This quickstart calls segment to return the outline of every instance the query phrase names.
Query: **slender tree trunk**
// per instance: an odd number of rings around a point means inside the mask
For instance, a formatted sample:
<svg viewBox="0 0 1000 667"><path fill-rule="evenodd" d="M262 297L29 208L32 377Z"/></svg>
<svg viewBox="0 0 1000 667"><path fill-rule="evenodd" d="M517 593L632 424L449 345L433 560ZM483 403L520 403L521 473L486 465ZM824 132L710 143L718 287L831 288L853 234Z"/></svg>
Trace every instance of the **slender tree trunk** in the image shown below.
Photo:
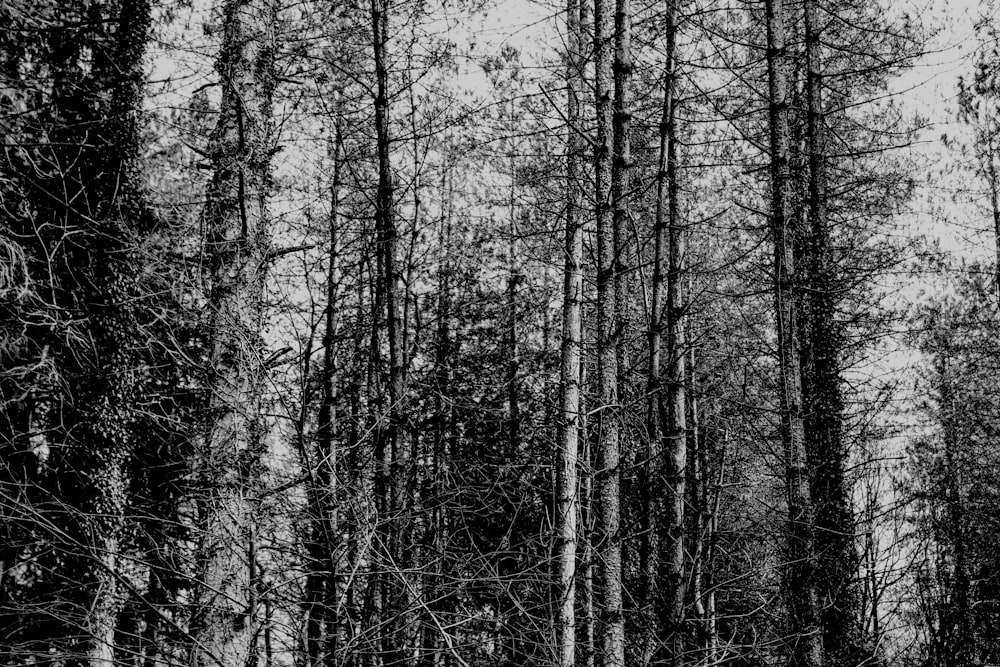
<svg viewBox="0 0 1000 667"><path fill-rule="evenodd" d="M268 218L266 209L272 141L271 106L275 82L274 67L277 12L274 0L228 0L223 4L224 36L217 68L222 80L222 102L211 145L214 172L204 211L207 252L211 263L209 396L201 465L207 496L201 501L201 533L197 553L198 568L190 659L191 667L244 667L256 658L260 613L255 607L254 557L249 553L256 514L264 424L261 415L261 394L265 371L261 362L264 269L268 253Z"/></svg>
<svg viewBox="0 0 1000 667"><path fill-rule="evenodd" d="M622 575L622 537L620 531L620 412L618 392L616 310L616 250L612 206L612 185L613 181L612 150L613 131L612 116L612 13L609 0L595 0L594 18L595 62L598 137L595 152L597 227L597 341L598 425L595 479L598 495L594 537L598 570L597 603L602 667L624 667L624 629Z"/></svg>
<svg viewBox="0 0 1000 667"><path fill-rule="evenodd" d="M714 472L711 461L709 431L701 428L698 394L695 348L689 338L687 354L689 425L689 461L691 485L690 493L691 505L695 512L691 522L693 543L690 549L692 556L691 576L691 598L699 624L696 635L698 648L701 652L701 663L712 666L717 660L718 637L715 613L715 594L713 582L715 529L717 490L722 483L714 484L710 481Z"/></svg>
<svg viewBox="0 0 1000 667"><path fill-rule="evenodd" d="M670 473L670 485L664 484L676 455L674 447L679 439L684 437L684 425L675 423L675 418L684 419L684 410L676 411L677 392L675 355L679 354L678 341L679 312L675 312L680 255L677 202L675 122L675 49L677 2L669 2L666 11L664 31L666 57L664 77L664 93L659 129L659 153L656 210L654 228L654 262L648 340L647 404L647 431L643 491L645 504L641 564L644 591L642 665L651 664L662 641L658 605L664 597L668 611L668 626L672 627L673 601L683 593L682 578L677 576L683 567L683 542L674 534L677 505L674 498L676 478ZM661 587L661 533L665 527L667 534L665 585ZM667 338L668 378L663 377L663 336ZM677 548L681 548L680 561L673 561ZM683 406L683 389L679 398ZM683 503L679 517L683 519Z"/></svg>
<svg viewBox="0 0 1000 667"><path fill-rule="evenodd" d="M594 537L595 533L593 480L595 467L594 456L587 415L587 410L583 388L587 386L586 366L581 363L580 384L581 388L579 413L580 417L580 442L582 446L579 457L578 473L580 501L578 541L580 545L578 564L580 574L578 582L579 616L577 643L580 663L583 667L594 667L596 655L595 586L595 560Z"/></svg>
<svg viewBox="0 0 1000 667"><path fill-rule="evenodd" d="M319 588L321 594L310 610L309 656L312 665L334 666L342 637L340 613L342 602L343 577L342 548L338 540L338 453L336 443L337 421L337 367L336 346L339 269L338 265L342 155L341 108L338 94L333 112L335 126L332 150L333 166L331 189L331 207L328 230L329 256L326 277L326 304L324 315L322 390L316 436L318 461L316 467L314 498L314 535L319 544L313 557L314 576L323 580Z"/></svg>
<svg viewBox="0 0 1000 667"><path fill-rule="evenodd" d="M686 353L684 349L684 230L680 220L677 176L676 93L672 91L669 113L665 113L667 140L667 154L664 168L668 193L668 265L666 314L667 320L666 335L668 366L665 390L660 393L666 404L661 407L662 418L666 420L662 431L667 503L666 513L665 576L667 587L665 598L667 640L670 665L680 665L683 648L685 546L684 542L685 520L687 441ZM676 89L676 68L675 37L672 33L668 38L670 45L670 85ZM676 32L677 7L675 1L668 11L671 33Z"/></svg>
<svg viewBox="0 0 1000 667"><path fill-rule="evenodd" d="M990 199L991 209L994 226L994 250L995 254L994 277L994 288L998 306L1000 309L1000 180L997 173L996 162L996 151L993 141L993 137L988 131L982 131L980 141L985 143L984 155L982 159L985 168L990 190Z"/></svg>
<svg viewBox="0 0 1000 667"><path fill-rule="evenodd" d="M806 96L807 100L808 212L810 227L806 251L807 292L803 301L808 310L808 339L804 346L804 389L805 431L811 474L811 492L816 514L817 592L822 611L823 642L826 659L833 665L853 665L867 657L860 654L860 611L858 601L858 560L854 538L854 521L845 474L847 454L843 437L843 404L839 363L841 346L835 307L835 268L831 253L827 218L825 125L825 112L822 99L823 76L822 72L821 33L817 25L818 9L816 0L806 0L804 18L807 64Z"/></svg>
<svg viewBox="0 0 1000 667"><path fill-rule="evenodd" d="M785 460L786 494L789 516L788 559L785 584L787 597L792 663L795 667L820 667L824 662L815 576L814 513L809 485L802 408L802 383L797 337L795 278L792 249L793 237L790 221L790 195L787 72L785 37L785 12L782 0L766 0L771 180L771 233L774 249L774 285L777 343L779 362L778 376L781 442Z"/></svg>
<svg viewBox="0 0 1000 667"><path fill-rule="evenodd" d="M578 518L580 511L577 473L580 426L580 396L583 274L582 270L583 240L582 225L579 219L580 199L579 192L580 166L583 147L574 127L570 127L566 152L566 203L565 258L563 289L563 316L560 379L561 407L557 448L556 515L555 557L556 563L556 611L554 620L558 667L576 667L576 573ZM580 93L583 68L579 0L567 0L567 122L575 126L580 120Z"/></svg>
<svg viewBox="0 0 1000 667"><path fill-rule="evenodd" d="M632 400L631 373L627 334L632 328L632 295L633 273L630 263L636 260L630 225L631 171L632 167L631 138L632 113L630 103L632 73L633 69L631 47L631 0L615 0L614 55L612 65L614 88L612 120L612 158L611 195L614 247L614 330L619 402L624 404ZM620 429L627 432L624 421L619 424ZM627 435L620 435L624 440L628 442ZM625 452L627 456L635 452Z"/></svg>
<svg viewBox="0 0 1000 667"><path fill-rule="evenodd" d="M518 320L518 312L517 299L519 286L523 280L523 276L517 264L516 185L517 174L513 157L510 159L510 172L511 184L509 193L508 210L510 229L510 245L508 250L507 325L506 356L508 360L506 383L508 410L508 444L507 461L516 461L520 444L520 428L521 424L519 380L520 368L520 355L517 324Z"/></svg>
<svg viewBox="0 0 1000 667"><path fill-rule="evenodd" d="M967 510L964 496L960 450L962 438L960 427L959 407L956 403L952 385L956 380L946 357L947 351L938 354L937 369L940 381L939 392L944 451L944 470L945 514L947 525L945 539L952 547L952 572L950 614L947 630L951 635L945 645L944 662L947 667L971 667L980 663L978 634L973 610L972 577L973 565L970 561ZM944 341L940 348L946 348Z"/></svg>
<svg viewBox="0 0 1000 667"><path fill-rule="evenodd" d="M448 510L444 503L447 463L451 450L449 443L455 433L454 414L453 364L452 289L454 267L452 258L454 182L453 167L446 156L442 174L441 190L444 194L445 209L442 213L438 235L438 247L441 253L438 274L437 325L435 348L435 391L433 448L431 454L431 467L427 502L432 508L425 541L434 557L429 572L424 576L425 600L435 600L439 597L445 568L443 555L445 550L447 527L445 514ZM442 663L442 638L435 614L446 611L444 604L437 602L429 605L423 620L422 647L422 666L436 667Z"/></svg>
<svg viewBox="0 0 1000 667"><path fill-rule="evenodd" d="M397 539L398 525L396 494L397 463L400 458L399 436L404 412L402 402L404 398L401 325L399 315L399 292L396 256L397 235L395 226L393 173L390 158L389 103L388 78L389 6L387 0L371 0L372 41L376 83L374 103L378 166L378 186L375 201L375 216L378 257L382 268L380 281L376 286L384 301L388 348L387 421L380 416L376 442L375 463L378 467L376 497L380 508L378 520L385 568L399 568ZM397 626L387 618L397 597L387 576L378 576L376 588L384 618L376 619L385 629L379 631L380 642L389 662L403 659L401 646L397 646ZM373 326L377 328L382 315L380 308L374 314ZM376 358L381 358L381 349L375 349Z"/></svg>
<svg viewBox="0 0 1000 667"><path fill-rule="evenodd" d="M141 663L142 667L158 667L165 663L160 654L167 653L162 649L161 626L161 620L157 608L167 602L167 597L160 581L160 574L156 569L150 568L147 577L147 587L146 598L150 606L145 610L144 627L142 633L142 639L143 655Z"/></svg>

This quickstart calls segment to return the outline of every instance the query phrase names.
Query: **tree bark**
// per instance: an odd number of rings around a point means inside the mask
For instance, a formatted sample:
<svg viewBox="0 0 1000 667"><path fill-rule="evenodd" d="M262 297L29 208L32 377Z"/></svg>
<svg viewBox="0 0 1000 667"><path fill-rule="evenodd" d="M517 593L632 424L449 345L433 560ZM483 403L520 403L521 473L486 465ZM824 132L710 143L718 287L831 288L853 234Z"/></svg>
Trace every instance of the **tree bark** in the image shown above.
<svg viewBox="0 0 1000 667"><path fill-rule="evenodd" d="M945 644L943 655L945 667L971 667L980 663L979 644L975 615L972 606L974 602L972 589L973 567L970 556L967 510L962 475L960 420L952 383L956 381L955 374L948 362L949 344L942 340L935 364L940 384L938 388L940 419L943 434L944 464L943 490L945 495L944 511L947 523L945 540L952 545L952 577L950 593L950 602L944 630Z"/></svg>
<svg viewBox="0 0 1000 667"><path fill-rule="evenodd" d="M979 136L980 143L985 143L982 159L988 181L991 209L994 231L994 291L998 308L1000 308L1000 183L995 162L997 150L994 146L994 136L987 130L979 130Z"/></svg>
<svg viewBox="0 0 1000 667"><path fill-rule="evenodd" d="M798 326L796 320L796 298L790 206L789 142L785 29L785 12L782 0L766 0L771 192L771 233L774 251L774 297L776 318L780 435L785 464L786 499L789 516L788 559L785 576L792 663L795 667L819 667L824 663L815 575L814 515L809 484L802 407L802 383L798 344Z"/></svg>
<svg viewBox="0 0 1000 667"><path fill-rule="evenodd" d="M404 389L402 331L399 313L399 281L396 263L397 232L395 224L393 175L390 154L388 51L389 33L389 5L387 0L371 0L372 41L376 88L374 102L378 171L378 184L375 202L375 219L378 256L382 267L381 278L376 285L385 307L385 327L388 349L387 416L380 415L376 434L375 463L378 468L376 479L376 497L379 508L378 524L381 533L384 568L400 568L398 561L398 519L397 466L401 456L399 440L404 412ZM390 621L379 634L382 646L389 656L389 662L406 659L397 639L403 629ZM378 576L379 584L377 588L383 615L390 614L396 598L386 576ZM382 314L380 310L375 310L373 324L377 332ZM381 358L380 347L373 351ZM384 625L386 617L375 621Z"/></svg>
<svg viewBox="0 0 1000 667"><path fill-rule="evenodd" d="M198 569L189 664L193 667L244 667L256 657L260 621L256 601L252 545L265 425L261 413L261 394L265 371L261 361L264 274L268 251L268 216L266 208L272 147L271 106L275 82L274 67L277 10L274 0L228 0L223 4L224 36L217 67L222 81L222 101L210 148L215 172L207 193L204 216L211 270L209 391L201 466L206 496L201 502L201 534L196 556Z"/></svg>
<svg viewBox="0 0 1000 667"><path fill-rule="evenodd" d="M328 227L329 256L326 274L321 395L316 434L316 452L318 459L310 471L313 511L313 542L310 556L313 570L310 574L311 589L307 637L307 652L311 666L334 665L341 642L342 625L340 617L343 583L341 555L342 549L338 539L338 453L336 441L337 425L337 368L336 345L339 272L339 241L342 156L342 141L340 95L336 92L333 111L335 125L332 152L331 208Z"/></svg>
<svg viewBox="0 0 1000 667"><path fill-rule="evenodd" d="M631 45L631 0L615 0L615 12L614 55L612 65L614 88L612 122L613 143L611 186L614 250L613 262L615 299L614 311L614 331L619 403L626 404L632 401L631 373L628 341L625 334L632 329L632 306L631 302L633 277L630 262L635 261L635 251L629 227L632 158L631 153L631 136L632 113L630 103L631 81L633 69ZM625 429L626 424L622 422L618 428Z"/></svg>
<svg viewBox="0 0 1000 667"><path fill-rule="evenodd" d="M817 595L822 610L823 644L826 660L833 665L853 665L865 658L860 652L860 616L857 579L858 559L854 542L854 521L845 474L847 454L843 437L843 403L839 362L841 338L836 318L836 271L831 252L828 226L826 184L825 114L822 98L823 76L822 71L821 32L818 26L818 8L815 0L805 0L804 15L807 69L806 94L807 101L808 211L810 226L806 248L806 275L807 340L803 348L805 435L808 448L812 500L816 511Z"/></svg>
<svg viewBox="0 0 1000 667"><path fill-rule="evenodd" d="M595 471L598 503L594 537L598 569L597 603L602 667L624 667L624 630L622 576L622 539L620 531L620 411L618 393L616 298L617 257L612 209L612 190L616 170L612 162L613 125L612 120L612 15L609 0L595 0L594 17L595 67L598 135L595 156L597 227L597 380L598 384L597 467Z"/></svg>
<svg viewBox="0 0 1000 667"><path fill-rule="evenodd" d="M137 405L141 400L144 384L140 354L140 266L136 245L146 218L137 163L141 144L139 116L145 79L143 59L151 21L151 5L147 0L121 6L115 19L116 29L111 44L92 43L95 54L91 71L83 72L77 61L57 63L52 103L63 126L55 129L55 137L65 130L75 144L58 179L66 198L55 214L65 228L63 261L67 269L68 311L88 328L83 331L93 352L67 346L57 354L69 393L61 402L58 429L65 432L63 446L53 448L60 506L69 510L69 523L54 541L68 534L72 541L61 547L76 555L62 562L71 598L84 611L80 626L68 634L82 637L67 664L109 667L115 663L116 632L126 600L121 581L124 569L121 557L128 527L127 511L131 501L129 464L136 442ZM58 156L66 149L60 146L53 151Z"/></svg>
<svg viewBox="0 0 1000 667"><path fill-rule="evenodd" d="M580 426L580 394L583 275L582 271L583 241L582 225L579 218L580 200L579 191L580 167L583 145L574 128L570 126L566 152L566 196L565 261L563 279L563 316L560 376L561 412L557 445L556 522L555 550L556 570L556 600L555 627L558 667L576 667L576 571L578 518L580 511L577 470ZM567 0L567 25L568 51L566 59L567 105L567 123L574 127L580 120L580 99L583 68L579 0Z"/></svg>
<svg viewBox="0 0 1000 667"><path fill-rule="evenodd" d="M664 444L668 447L673 443L666 441L675 430L670 418L677 414L669 412L674 402L672 379L664 386L662 349L664 334L668 337L668 358L670 378L674 369L672 361L677 350L670 347L670 340L676 342L676 330L670 331L670 325L677 323L677 318L670 314L672 290L677 277L671 267L673 261L672 249L676 241L676 190L674 124L675 110L675 62L676 2L670 2L667 7L664 28L665 50L664 92L659 129L659 149L656 208L654 228L654 261L648 341L647 404L647 431L643 490L645 505L645 519L641 569L643 574L644 600L644 631L641 664L648 665L652 662L662 637L657 606L662 595L660 574L661 534L664 526L660 519L665 513L664 500L668 489L664 487L665 458ZM667 595L673 600L672 588L680 582L673 579L674 569L670 560L673 550L667 553ZM672 528L674 518L672 514L665 523L668 531Z"/></svg>

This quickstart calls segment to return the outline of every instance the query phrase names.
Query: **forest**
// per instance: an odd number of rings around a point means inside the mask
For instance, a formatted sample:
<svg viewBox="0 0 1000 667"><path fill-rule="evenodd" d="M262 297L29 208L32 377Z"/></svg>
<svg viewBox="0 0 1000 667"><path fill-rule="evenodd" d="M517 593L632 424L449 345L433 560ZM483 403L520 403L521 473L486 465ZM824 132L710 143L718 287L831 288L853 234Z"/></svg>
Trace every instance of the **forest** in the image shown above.
<svg viewBox="0 0 1000 667"><path fill-rule="evenodd" d="M0 665L63 667L991 667L1000 661L1000 8L986 0L0 0Z"/></svg>

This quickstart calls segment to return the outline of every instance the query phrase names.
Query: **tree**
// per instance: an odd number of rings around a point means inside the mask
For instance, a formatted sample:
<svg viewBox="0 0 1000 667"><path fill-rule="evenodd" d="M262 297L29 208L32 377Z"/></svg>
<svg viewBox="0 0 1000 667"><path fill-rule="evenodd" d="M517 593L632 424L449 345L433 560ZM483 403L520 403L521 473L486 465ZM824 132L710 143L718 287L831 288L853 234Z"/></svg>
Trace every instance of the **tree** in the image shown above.
<svg viewBox="0 0 1000 667"><path fill-rule="evenodd" d="M204 430L198 470L204 495L199 501L197 572L190 664L194 667L222 664L242 667L257 656L261 617L257 599L256 512L260 491L261 457L266 445L266 426L262 412L262 392L266 371L262 340L263 282L270 257L267 205L270 181L269 166L274 149L271 111L275 80L277 5L273 0L226 0L221 7L223 39L216 66L222 86L222 100L210 148L213 170L203 214L210 275L209 355Z"/></svg>
<svg viewBox="0 0 1000 667"><path fill-rule="evenodd" d="M998 425L993 384L997 361L990 342L995 335L996 323L989 300L991 272L972 264L946 282L951 284L913 312L914 346L925 356L920 380L928 389L918 409L928 427L922 436L914 441L907 455L911 479L908 490L914 500L916 537L928 547L931 555L922 565L923 574L917 581L927 602L924 623L928 642L926 664L948 666L984 664L996 659L998 646L995 628L998 610L992 601L1000 576L1000 571L992 546L993 518L999 492L993 475L984 472L996 467L995 453L985 444L992 441Z"/></svg>
<svg viewBox="0 0 1000 667"><path fill-rule="evenodd" d="M563 286L563 315L560 366L560 391L561 411L557 449L557 495L555 550L557 574L556 636L557 664L561 667L576 667L576 594L578 519L580 511L578 474L579 456L579 438L581 431L581 304L583 297L583 225L580 219L580 164L583 151L582 139L576 135L580 119L580 101L584 69L580 3L576 0L569 0L567 4L567 32L568 42L566 58L567 120L569 135L566 147L566 191L565 258Z"/></svg>
<svg viewBox="0 0 1000 667"><path fill-rule="evenodd" d="M680 664L683 648L686 556L684 540L688 436L684 337L683 330L683 233L680 216L677 164L677 73L676 36L678 21L678 3L670 2L666 10L664 30L666 41L663 105L659 126L659 160L657 174L654 263L649 336L649 408L646 493L647 531L644 566L649 634L645 640L644 665L652 662L658 637L655 606L660 595L664 598L664 629L671 664ZM662 593L660 589L660 530L665 536ZM658 518L662 513L667 516L661 527ZM666 343L666 359L661 352L664 338Z"/></svg>
<svg viewBox="0 0 1000 667"><path fill-rule="evenodd" d="M785 32L786 15L782 0L769 0L766 4L771 190L771 233L774 250L774 291L777 339L780 428L781 441L785 462L785 481L789 520L787 587L793 662L800 667L819 667L824 663L815 575L815 517L810 488L802 408L802 383L799 356L795 285L796 277L793 258L790 201L788 104Z"/></svg>
<svg viewBox="0 0 1000 667"><path fill-rule="evenodd" d="M26 170L10 179L18 206L7 209L10 234L21 245L25 284L45 280L45 289L23 293L25 310L4 312L18 319L25 341L16 348L13 369L34 368L20 377L29 381L19 399L5 392L5 444L11 481L18 486L13 514L5 517L5 533L13 539L4 555L4 571L21 573L2 587L12 601L26 593L41 600L48 612L37 618L21 616L11 647L23 640L23 655L8 653L11 659L29 659L32 654L57 655L69 664L111 664L114 659L115 635L125 601L126 541L131 500L130 465L145 384L140 314L144 305L137 248L140 235L149 230L150 216L142 197L137 164L140 141L138 117L144 83L143 59L150 23L150 3L140 1L119 8L70 2L42 6L36 18L19 5L12 6L16 31L40 30L46 40L5 43L5 60L12 82L25 94L10 97L29 118L11 136L12 162ZM26 532L20 514L35 518L36 527Z"/></svg>
<svg viewBox="0 0 1000 667"><path fill-rule="evenodd" d="M595 524L596 553L599 565L599 582L597 601L601 638L601 660L604 667L622 667L624 663L624 631L622 579L622 536L620 532L620 436L617 357L619 332L616 323L618 247L613 216L615 183L619 185L619 195L624 193L621 178L624 155L614 155L611 150L615 139L611 110L613 89L612 64L612 12L607 0L594 0L594 51L597 117L597 142L595 148L597 235L597 350L598 416L597 467L595 472L597 491L597 514ZM624 143L615 147L622 151Z"/></svg>
<svg viewBox="0 0 1000 667"><path fill-rule="evenodd" d="M802 348L804 429L810 473L810 492L815 511L815 537L817 596L822 609L823 646L827 661L832 664L855 664L860 658L860 630L856 580L858 561L854 539L855 529L849 488L845 475L847 456L843 423L844 415L839 356L843 348L842 333L836 319L836 290L840 283L831 247L827 208L826 111L823 96L822 30L817 3L807 0L804 10L804 31L806 55L806 125L808 173L807 193L809 229L801 232L803 238L803 324L805 331Z"/></svg>

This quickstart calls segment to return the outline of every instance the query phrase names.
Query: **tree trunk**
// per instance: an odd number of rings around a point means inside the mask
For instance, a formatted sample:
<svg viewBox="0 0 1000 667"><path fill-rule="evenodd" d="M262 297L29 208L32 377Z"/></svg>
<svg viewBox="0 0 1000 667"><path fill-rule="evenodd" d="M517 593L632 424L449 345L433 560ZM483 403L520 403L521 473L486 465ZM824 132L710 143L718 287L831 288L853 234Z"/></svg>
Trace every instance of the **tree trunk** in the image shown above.
<svg viewBox="0 0 1000 667"><path fill-rule="evenodd" d="M713 469L710 448L710 430L701 428L698 395L695 348L689 342L687 370L688 377L689 439L689 461L691 485L689 493L694 514L690 523L693 543L690 549L692 555L691 576L691 598L698 621L696 636L702 664L713 665L718 659L718 639L713 570L719 492L722 482L721 477L716 484L711 482L713 474L721 475L723 468L720 462L718 473ZM724 437L721 449L725 448Z"/></svg>
<svg viewBox="0 0 1000 667"><path fill-rule="evenodd" d="M676 240L676 193L674 124L675 112L675 61L676 3L671 1L667 8L664 28L665 50L664 94L659 129L659 157L657 177L657 194L654 230L654 262L648 340L647 402L647 435L642 490L645 504L641 564L644 591L642 665L650 664L662 639L657 607L663 593L660 584L661 533L664 526L660 518L665 514L664 500L668 489L664 488L664 446L671 447L665 436L672 439L676 429L670 422L677 412L670 412L674 400L672 380L664 387L662 350L664 333L668 338L668 362L672 379L674 347L670 348L670 341L676 342L676 330L670 330L670 325L678 323L676 317L670 314L672 290L678 277L671 267L674 260L672 249ZM667 595L674 600L673 588L681 582L673 580L674 569L669 559L674 552L670 550L667 556ZM673 526L673 514L665 521L668 532Z"/></svg>
<svg viewBox="0 0 1000 667"><path fill-rule="evenodd" d="M326 277L326 305L324 313L322 388L316 435L316 453L319 458L309 476L314 486L312 493L314 519L312 565L316 569L309 576L316 579L315 595L311 596L307 638L307 651L311 665L334 666L341 641L341 622L340 617L343 564L340 559L342 549L338 539L338 453L336 443L337 418L336 411L336 389L337 371L336 344L339 271L338 265L342 155L341 111L339 93L333 110L335 127L332 150L333 166L331 189L331 207L328 232L329 240L329 256Z"/></svg>
<svg viewBox="0 0 1000 667"><path fill-rule="evenodd" d="M583 147L575 127L580 121L580 98L583 69L579 0L567 0L567 121L570 125L566 156L566 196L565 259L563 289L563 316L560 379L561 409L557 447L556 518L555 554L556 566L556 611L554 619L558 667L576 667L576 571L578 518L580 511L577 475L580 426L580 395L583 275L582 271L583 241L582 225L579 219L580 199L579 193L580 165Z"/></svg>
<svg viewBox="0 0 1000 667"><path fill-rule="evenodd" d="M630 87L633 69L631 46L631 0L615 0L615 13L614 54L612 68L614 87L612 123L612 141L613 145L611 185L614 255L613 259L615 300L614 307L614 334L616 350L617 388L619 403L626 404L632 401L631 373L627 334L632 328L632 288L633 278L631 262L635 261L635 251L629 226L631 187L631 126ZM623 420L618 427L624 431L626 424Z"/></svg>
<svg viewBox="0 0 1000 667"><path fill-rule="evenodd" d="M378 519L384 568L400 568L402 564L397 562L399 521L395 514L398 510L397 467L401 454L399 439L402 426L404 391L402 331L399 313L399 291L396 255L397 234L395 226L394 189L390 152L388 72L389 5L387 0L371 0L372 40L376 85L374 103L378 169L378 186L375 201L375 219L378 257L382 268L381 280L377 281L376 288L381 294L385 309L385 325L388 348L387 416L379 415L379 427L376 433L375 465L379 468L376 477L376 498L380 509ZM397 645L401 630L395 622L389 621L379 633L388 662L404 661L404 647ZM379 583L376 587L383 616L392 615L399 587L389 587L387 576L378 576ZM372 325L377 331L382 312L376 309ZM379 624L387 622L387 618L375 619ZM380 359L381 348L373 350Z"/></svg>
<svg viewBox="0 0 1000 667"><path fill-rule="evenodd" d="M803 348L805 435L808 448L812 498L816 513L817 593L822 610L823 645L826 658L832 665L853 665L865 658L860 652L860 615L857 585L858 560L854 540L854 523L850 495L844 472L847 455L843 438L843 404L839 363L841 345L835 307L835 266L831 256L826 201L825 113L822 100L822 69L821 34L817 24L817 4L815 0L806 0L804 18L807 64L806 96L807 100L808 208L810 227L805 257L808 289L803 302L807 309L807 340Z"/></svg>
<svg viewBox="0 0 1000 667"><path fill-rule="evenodd" d="M806 447L802 414L802 384L797 337L795 277L792 249L793 242L790 211L789 141L785 31L785 13L782 0L766 0L767 28L767 64L768 68L771 193L771 233L774 250L774 291L777 335L780 436L785 463L786 498L789 516L788 559L785 576L792 663L795 667L820 667L823 662L822 639L819 622L819 608L815 582L814 517L806 459Z"/></svg>
<svg viewBox="0 0 1000 667"><path fill-rule="evenodd" d="M580 382L581 390L579 411L580 417L581 450L578 461L578 476L580 501L578 541L581 546L578 562L580 572L577 584L579 601L579 623L577 641L580 664L584 667L594 667L596 656L595 589L594 543L595 533L593 480L595 467L594 455L588 422L588 415L583 388L587 386L586 366L581 363ZM586 6L585 1L581 6Z"/></svg>
<svg viewBox="0 0 1000 667"><path fill-rule="evenodd" d="M624 631L622 578L622 537L620 531L620 411L618 393L616 302L617 259L612 209L612 186L615 170L612 164L612 145L613 133L611 108L612 84L612 18L609 0L595 0L594 19L595 65L598 135L595 156L597 226L597 379L598 387L597 464L595 476L598 497L594 536L598 572L597 603L602 667L624 667Z"/></svg>
<svg viewBox="0 0 1000 667"><path fill-rule="evenodd" d="M944 479L946 534L944 541L950 542L953 550L952 576L949 613L947 617L944 663L947 667L971 667L980 663L977 631L973 606L972 580L973 576L967 523L968 519L962 475L960 419L952 386L956 379L946 356L947 352L939 352L936 367L940 383L939 394L944 451ZM946 348L947 342L940 346Z"/></svg>
<svg viewBox="0 0 1000 667"><path fill-rule="evenodd" d="M80 632L76 628L70 635L83 635L67 665L110 667L115 663L116 632L126 599L121 581L124 571L121 554L128 524L126 514L130 501L130 461L135 443L137 415L143 387L140 333L139 261L135 243L145 217L137 162L141 143L139 116L145 75L143 59L151 22L151 6L147 0L120 6L112 46L96 44L93 69L85 74L74 66L59 71L52 101L63 121L81 115L83 119L56 129L75 134L74 125L88 127L60 176L67 203L56 215L74 227L64 238L65 255L59 259L69 267L70 312L88 327L84 332L93 354L69 344L60 362L70 394L59 410L66 447L53 448L60 479L60 502L72 512L64 534L73 535L69 550L79 554L68 560L69 593L84 611ZM92 99L80 100L81 91ZM102 94L110 90L110 103ZM89 553L79 553L83 544Z"/></svg>
<svg viewBox="0 0 1000 667"><path fill-rule="evenodd" d="M261 361L264 269L268 253L268 220L266 208L272 143L271 106L275 82L274 65L277 12L274 0L228 0L223 4L224 28L223 43L217 66L222 82L222 103L210 146L215 172L207 193L204 218L208 236L206 243L212 273L209 392L201 466L207 496L201 501L201 534L196 556L198 569L190 660L192 667L245 667L256 655L259 624L251 548L259 487L260 463L265 427L261 414L261 394L265 371Z"/></svg>
<svg viewBox="0 0 1000 667"><path fill-rule="evenodd" d="M994 289L998 308L1000 308L1000 187L995 160L997 151L994 145L994 136L986 130L980 133L980 143L985 142L984 154L981 159L987 175L992 216L994 228Z"/></svg>

